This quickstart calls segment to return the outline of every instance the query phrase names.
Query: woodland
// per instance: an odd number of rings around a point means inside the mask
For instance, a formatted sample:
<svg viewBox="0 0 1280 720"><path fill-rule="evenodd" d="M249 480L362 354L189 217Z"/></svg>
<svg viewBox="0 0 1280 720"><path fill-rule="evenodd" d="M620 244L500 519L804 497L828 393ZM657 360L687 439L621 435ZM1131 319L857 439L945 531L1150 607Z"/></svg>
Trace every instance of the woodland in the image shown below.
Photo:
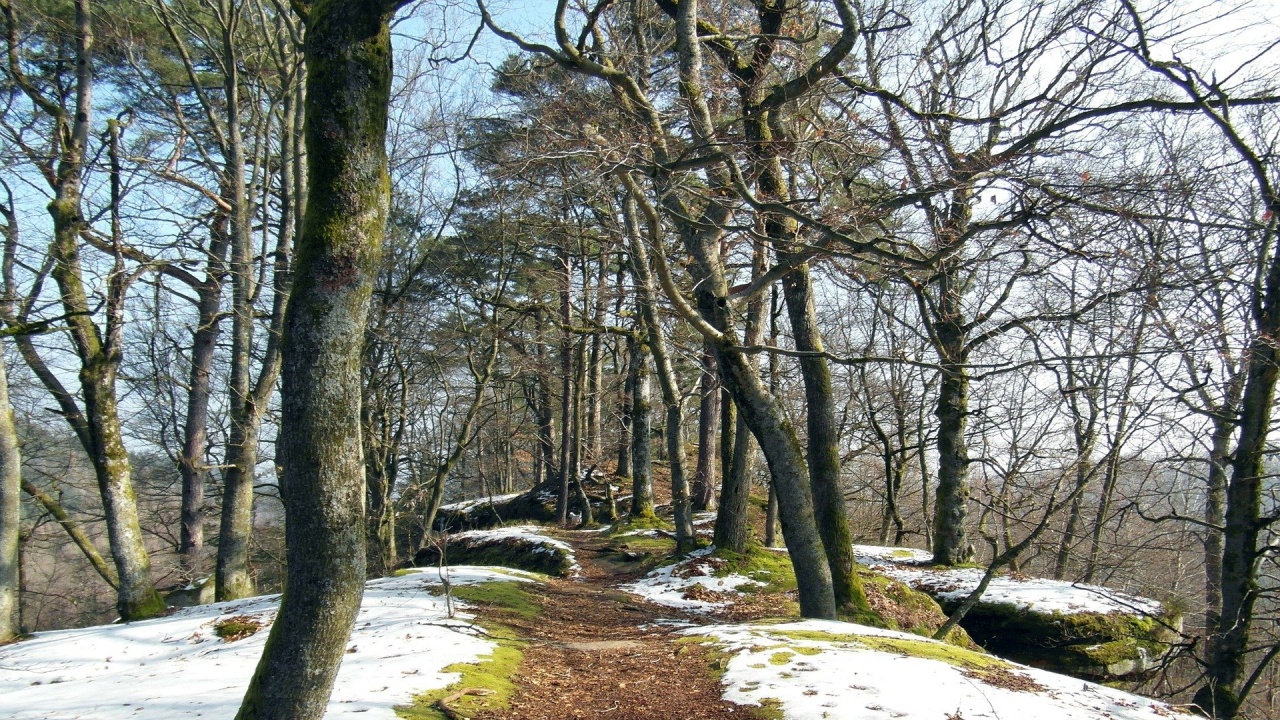
<svg viewBox="0 0 1280 720"><path fill-rule="evenodd" d="M1182 620L1159 667L1128 688L1223 719L1276 717L1280 709L1280 501L1274 409L1280 364L1280 25L1268 3L1149 0L590 0L500 4L485 0L0 0L5 49L0 84L0 653L46 631L165 616L171 606L285 593L237 718L323 717L367 582L444 558L455 531L533 520L551 529L645 528L671 541L663 558L783 547L794 575L793 616L874 624L883 613L854 548L886 545L922 551L923 566L977 570L982 582L932 636L945 640L998 578L1036 577L1113 588L1174 607Z"/></svg>

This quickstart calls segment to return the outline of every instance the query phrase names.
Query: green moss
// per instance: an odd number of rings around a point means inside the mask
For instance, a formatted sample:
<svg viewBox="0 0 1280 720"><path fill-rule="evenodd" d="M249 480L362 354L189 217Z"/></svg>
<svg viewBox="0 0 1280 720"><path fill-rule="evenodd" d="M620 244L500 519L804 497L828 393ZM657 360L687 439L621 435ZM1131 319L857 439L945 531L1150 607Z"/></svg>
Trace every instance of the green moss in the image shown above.
<svg viewBox="0 0 1280 720"><path fill-rule="evenodd" d="M461 673L460 680L445 688L433 690L414 697L412 705L395 707L396 715L407 720L448 720L447 716L437 707L437 702L463 689L480 689L490 691L489 695L464 695L450 703L450 707L465 717L473 717L481 712L502 710L510 708L510 700L517 688L512 679L523 658L519 644L506 641L499 645L487 659L475 664L457 664L446 667L443 671Z"/></svg>
<svg viewBox="0 0 1280 720"><path fill-rule="evenodd" d="M526 583L515 581L497 581L470 585L455 586L452 595L466 602L478 605L506 610L526 619L535 618L542 612L534 597L525 589Z"/></svg>
<svg viewBox="0 0 1280 720"><path fill-rule="evenodd" d="M627 536L614 542L611 547L620 551L624 550L635 553L642 553L647 552L655 555L670 556L675 553L675 540L665 537Z"/></svg>
<svg viewBox="0 0 1280 720"><path fill-rule="evenodd" d="M823 649L804 646L798 646L791 649L798 653L807 656L813 656L821 653Z"/></svg>
<svg viewBox="0 0 1280 720"><path fill-rule="evenodd" d="M1032 612L1009 604L979 603L964 617L964 627L975 639L994 653L1034 666L1092 680L1113 680L1149 672L1158 663L1153 661L1165 655L1181 624L1181 615L1171 610L1159 618L1120 613L1058 613Z"/></svg>
<svg viewBox="0 0 1280 720"><path fill-rule="evenodd" d="M393 572L391 577L401 577L414 574L421 574L421 571L415 568L403 568Z"/></svg>
<svg viewBox="0 0 1280 720"><path fill-rule="evenodd" d="M754 716L763 720L785 720L785 715L781 701L775 698L769 697L759 699L759 706L750 708L750 713Z"/></svg>
<svg viewBox="0 0 1280 720"><path fill-rule="evenodd" d="M904 583L876 573L859 564L856 569L871 603L875 610L869 615L846 618L854 622L930 637L947 621L947 616L940 605L929 595L914 589ZM962 628L957 627L948 634L946 643L973 649L978 647Z"/></svg>
<svg viewBox="0 0 1280 720"><path fill-rule="evenodd" d="M478 689L490 691L488 695L464 695L452 701L450 707L464 717L469 718L486 711L500 711L510 708L510 699L518 689L512 680L523 659L524 640L509 627L494 622L478 622L490 638L496 639L498 645L488 657L475 664L457 664L446 667L443 671L460 673L461 679L447 687L428 691L414 697L412 704L395 708L397 715L408 720L449 720L436 703L463 689ZM507 611L527 619L537 617L541 611L535 596L527 591L528 583L514 581L493 581L472 585L454 587L454 595L467 602Z"/></svg>
<svg viewBox="0 0 1280 720"><path fill-rule="evenodd" d="M1011 667L1008 663L996 657L973 650L943 643L912 639L865 636L856 641L861 645L883 652L895 653L919 658L935 660L966 669L1007 668Z"/></svg>
<svg viewBox="0 0 1280 720"><path fill-rule="evenodd" d="M159 616L166 611L167 605L163 597L152 588L137 602L129 603L119 608L121 618L127 622L147 619Z"/></svg>
<svg viewBox="0 0 1280 720"><path fill-rule="evenodd" d="M781 593L796 589L796 581L793 567L788 554L768 550L756 544L750 544L742 554L718 548L712 555L724 562L715 569L715 576L722 577L733 574L746 576L759 585L751 590L755 592Z"/></svg>
<svg viewBox="0 0 1280 720"><path fill-rule="evenodd" d="M795 657L795 653L787 651L779 651L772 654L769 659L770 664L775 665L786 665Z"/></svg>
<svg viewBox="0 0 1280 720"><path fill-rule="evenodd" d="M1106 667L1121 665L1128 662L1143 660L1158 657L1167 650L1167 646L1158 643L1146 642L1132 638L1124 638L1114 641L1086 646L1080 650L1092 663Z"/></svg>
<svg viewBox="0 0 1280 720"><path fill-rule="evenodd" d="M638 517L628 516L613 524L608 532L612 536L618 536L630 532L640 530L664 530L674 532L674 527L672 523L655 515L642 515Z"/></svg>
<svg viewBox="0 0 1280 720"><path fill-rule="evenodd" d="M219 621L213 625L214 634L225 642L233 642L250 636L257 633L262 628L262 622L253 616L241 615L227 618Z"/></svg>
<svg viewBox="0 0 1280 720"><path fill-rule="evenodd" d="M833 633L821 631L778 628L768 628L770 634L794 640L841 644L850 644L879 651L936 660L960 667L973 668L1009 667L1008 663L996 657L971 649L923 639L919 640L876 636L853 633ZM819 647L803 654L815 654L822 651ZM800 648L792 648L799 652Z"/></svg>
<svg viewBox="0 0 1280 720"><path fill-rule="evenodd" d="M568 574L573 565L569 551L563 548L535 541L516 538L489 538L480 540L474 539L460 539L449 543L446 553L448 565L470 565L499 566L560 576ZM439 555L435 548L426 548L415 556L415 564L419 566L436 566Z"/></svg>

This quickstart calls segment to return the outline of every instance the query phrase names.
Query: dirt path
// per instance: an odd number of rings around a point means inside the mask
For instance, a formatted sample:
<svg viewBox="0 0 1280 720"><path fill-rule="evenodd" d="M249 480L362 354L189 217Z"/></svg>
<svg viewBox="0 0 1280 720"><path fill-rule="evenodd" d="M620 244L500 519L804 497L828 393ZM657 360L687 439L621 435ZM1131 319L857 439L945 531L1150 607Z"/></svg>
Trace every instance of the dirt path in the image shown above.
<svg viewBox="0 0 1280 720"><path fill-rule="evenodd" d="M598 536L576 533L564 538L574 546L582 571L581 578L553 581L533 591L540 596L543 612L534 620L508 622L531 640L515 682L520 688L507 712L483 714L485 720L562 720L566 718L588 718L604 720L693 720L748 716L748 709L721 700L721 685L710 669L710 660L699 646L675 643L679 636L668 626L653 624L660 619L684 618L678 611L646 603L614 587L635 577L599 556L605 541Z"/></svg>

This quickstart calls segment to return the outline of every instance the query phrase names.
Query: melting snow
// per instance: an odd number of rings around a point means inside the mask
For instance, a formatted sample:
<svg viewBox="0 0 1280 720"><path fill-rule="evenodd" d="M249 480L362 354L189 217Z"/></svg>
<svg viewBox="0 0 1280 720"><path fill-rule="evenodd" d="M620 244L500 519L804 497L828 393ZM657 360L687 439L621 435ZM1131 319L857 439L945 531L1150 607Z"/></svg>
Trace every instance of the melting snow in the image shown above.
<svg viewBox="0 0 1280 720"><path fill-rule="evenodd" d="M992 579L982 598L983 603L1009 605L1042 613L1118 613L1160 616L1164 611L1163 605L1157 601L1125 594L1105 587L1045 579L998 575ZM855 545L853 549L858 562L872 568L876 571L936 597L956 601L962 600L978 586L985 571L979 568L946 568L922 567L918 563L929 563L933 555L922 550Z"/></svg>
<svg viewBox="0 0 1280 720"><path fill-rule="evenodd" d="M743 585L755 583L751 578L738 574L731 574L721 577L714 576L715 566L705 558L714 551L714 546L691 552L683 561L656 569L640 580L619 586L621 590L638 595L651 602L665 606L703 612L714 612L729 605L731 600L698 599L692 596L700 590L728 593Z"/></svg>
<svg viewBox="0 0 1280 720"><path fill-rule="evenodd" d="M524 494L522 491L510 494L497 496L489 496L443 505L439 508L442 511L459 512L466 514L477 507L503 503L514 499Z"/></svg>
<svg viewBox="0 0 1280 720"><path fill-rule="evenodd" d="M480 530L474 530L451 534L450 538L459 539L492 540L497 541L512 539L523 541L537 546L534 552L554 553L561 550L569 559L571 571L576 574L580 569L573 549L569 544L542 534L542 529L533 525L522 525Z"/></svg>
<svg viewBox="0 0 1280 720"><path fill-rule="evenodd" d="M0 649L0 693L5 717L15 720L70 720L78 717L99 720L176 720L190 718L230 718L235 714L261 652L278 607L278 594L182 609L169 616L153 620L37 634L34 638ZM427 592L427 586L439 584L435 568L368 582L361 607L325 718L395 719L394 706L408 703L414 695L455 682L459 675L441 671L450 664L475 662L494 646L471 631L465 613L447 619L444 597ZM527 581L524 576L494 568L460 566L448 569L452 583L460 585L499 580ZM265 624L257 634L232 642L224 642L213 633L216 621L245 614Z"/></svg>
<svg viewBox="0 0 1280 720"><path fill-rule="evenodd" d="M817 720L828 717L843 720L888 720L892 718L936 718L961 717L965 720L1024 718L1052 718L1056 720L1157 720L1184 716L1175 708L1159 702L1062 675L1008 663L1008 672L1031 690L1017 690L991 684L957 666L942 661L874 650L858 643L855 638L801 639L785 634L791 631L828 633L842 636L889 637L928 643L935 642L917 636L853 624L829 621L807 621L783 624L706 626L682 631L690 635L706 635L732 654L723 678L725 699L744 705L760 705L766 698L778 702L787 720Z"/></svg>

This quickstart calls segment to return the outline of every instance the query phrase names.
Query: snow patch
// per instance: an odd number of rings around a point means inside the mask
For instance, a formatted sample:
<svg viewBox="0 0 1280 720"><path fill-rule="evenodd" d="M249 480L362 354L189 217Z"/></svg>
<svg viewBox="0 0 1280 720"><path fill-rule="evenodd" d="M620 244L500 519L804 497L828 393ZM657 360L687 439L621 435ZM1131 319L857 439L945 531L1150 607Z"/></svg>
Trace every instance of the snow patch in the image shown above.
<svg viewBox="0 0 1280 720"><path fill-rule="evenodd" d="M888 720L894 718L936 718L961 717L967 720L1010 718L1052 718L1056 720L1166 720L1171 717L1186 717L1178 709L1156 701L1062 675L1008 663L1008 671L1027 680L1026 689L1013 689L991 684L957 666L938 660L872 649L847 636L886 637L925 643L935 642L913 635L841 622L814 620L774 625L739 625L705 626L682 631L686 635L710 636L715 644L731 654L723 679L725 700L757 707L766 698L778 702L787 720L815 720L838 717L842 720ZM810 633L821 633L844 637L816 639Z"/></svg>
<svg viewBox="0 0 1280 720"><path fill-rule="evenodd" d="M518 492L510 494L497 496L488 496L447 504L440 507L440 511L456 512L466 514L478 507L507 502L521 496L524 492Z"/></svg>
<svg viewBox="0 0 1280 720"><path fill-rule="evenodd" d="M71 720L79 717L100 720L180 720L188 718L230 718L234 715L258 661L279 605L279 594L181 609L166 617L140 622L40 633L33 638L0 649L0 690L6 717L15 720ZM434 568L368 582L361 607L325 717L395 720L394 706L409 703L414 695L458 681L459 674L441 672L453 663L474 663L495 646L473 633L464 613L448 619L443 597L426 590L440 582ZM457 586L492 581L530 581L527 577L496 568L460 566L449 568L450 581ZM264 624L255 635L225 643L214 634L215 623L234 616L247 616Z"/></svg>
<svg viewBox="0 0 1280 720"><path fill-rule="evenodd" d="M981 599L982 603L1008 605L1042 614L1060 613L1065 614L1088 613L1162 616L1165 609L1160 602L1130 595L1099 586L1020 576L998 575L992 579ZM921 550L854 545L855 560L880 573L940 599L961 601L978 586L985 572L982 568L945 568L923 567L918 564L931 562L932 554Z"/></svg>
<svg viewBox="0 0 1280 720"><path fill-rule="evenodd" d="M519 540L536 546L534 552L547 553L563 552L569 559L571 572L576 575L581 569L573 549L568 543L544 535L538 526L530 525L521 525L480 530L472 530L453 534L449 537L456 539L471 539L486 541Z"/></svg>
<svg viewBox="0 0 1280 720"><path fill-rule="evenodd" d="M721 600L708 599L704 593L734 593L740 586L757 583L749 577L738 574L731 574L721 577L714 576L715 566L706 558L714 551L715 547L707 547L690 553L680 562L656 569L640 580L619 586L621 590L637 595L651 602L664 606L702 612L715 612L730 605L730 599Z"/></svg>

